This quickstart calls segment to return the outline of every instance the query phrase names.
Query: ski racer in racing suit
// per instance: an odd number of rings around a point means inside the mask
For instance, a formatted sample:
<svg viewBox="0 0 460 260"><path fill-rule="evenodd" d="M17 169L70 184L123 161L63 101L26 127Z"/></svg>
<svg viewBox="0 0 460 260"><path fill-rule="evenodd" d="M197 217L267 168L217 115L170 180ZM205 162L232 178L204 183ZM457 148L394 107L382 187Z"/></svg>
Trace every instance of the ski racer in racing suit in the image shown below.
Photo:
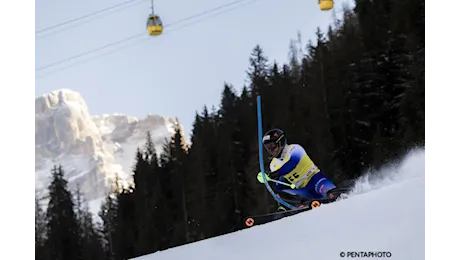
<svg viewBox="0 0 460 260"><path fill-rule="evenodd" d="M302 146L295 144L288 145L284 131L277 129L272 129L263 136L263 144L266 149L271 155L270 171L268 174L269 178L283 182L292 186L292 188L284 184L276 183L274 189L282 193L277 195L280 196L284 192L289 194L296 195L309 199L318 199L326 197L328 191L337 187L327 177L323 175L321 171L310 158ZM262 173L260 172L258 176L258 180L263 183ZM281 205L279 210L285 210Z"/></svg>

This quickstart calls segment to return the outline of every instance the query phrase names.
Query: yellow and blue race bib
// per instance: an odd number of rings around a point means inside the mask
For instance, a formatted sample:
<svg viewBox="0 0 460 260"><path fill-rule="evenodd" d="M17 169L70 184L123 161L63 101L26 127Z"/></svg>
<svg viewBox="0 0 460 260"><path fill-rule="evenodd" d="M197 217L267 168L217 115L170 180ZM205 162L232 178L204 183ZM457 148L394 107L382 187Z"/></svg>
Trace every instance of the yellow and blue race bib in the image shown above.
<svg viewBox="0 0 460 260"><path fill-rule="evenodd" d="M300 145L294 144L288 146L283 159L273 158L270 165L270 170L273 172L279 170L279 176L283 177L290 183L294 184L297 188L301 188L305 187L312 177L312 176L321 170L315 165L306 152Z"/></svg>

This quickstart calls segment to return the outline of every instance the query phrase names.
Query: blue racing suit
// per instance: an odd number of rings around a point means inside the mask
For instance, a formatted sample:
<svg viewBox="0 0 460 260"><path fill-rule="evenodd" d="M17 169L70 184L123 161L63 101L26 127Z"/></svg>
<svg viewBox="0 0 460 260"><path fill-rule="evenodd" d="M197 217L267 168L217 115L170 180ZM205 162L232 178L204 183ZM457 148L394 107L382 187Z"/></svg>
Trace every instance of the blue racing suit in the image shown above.
<svg viewBox="0 0 460 260"><path fill-rule="evenodd" d="M277 190L294 195L299 195L306 198L315 199L325 198L328 191L336 187L327 177L322 174L319 168L315 165L306 152L303 147L297 144L285 145L280 158L273 158L270 164L270 172L276 172L279 177L278 180L283 182L292 183L297 187L294 189L278 183L274 186Z"/></svg>

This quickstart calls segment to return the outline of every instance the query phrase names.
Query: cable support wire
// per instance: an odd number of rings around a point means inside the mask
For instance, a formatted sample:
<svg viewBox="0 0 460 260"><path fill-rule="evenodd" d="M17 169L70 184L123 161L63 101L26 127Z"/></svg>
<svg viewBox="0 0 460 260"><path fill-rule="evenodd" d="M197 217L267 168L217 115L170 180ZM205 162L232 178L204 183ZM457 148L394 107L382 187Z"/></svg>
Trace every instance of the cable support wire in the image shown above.
<svg viewBox="0 0 460 260"><path fill-rule="evenodd" d="M184 28L198 23L234 10L241 7L253 3L259 0L237 0L232 2L231 2L202 12L179 20L166 25L164 27L168 27L182 23L219 10L239 3L246 2L246 3L226 10L207 17L203 19L196 21L166 32L163 34L167 34L169 32L177 31ZM142 37L146 32L142 32L111 43L80 53L71 57L47 64L36 69L35 71L38 72L57 65L77 59L108 48ZM110 52L109 53L114 53L119 51L125 47L122 47ZM96 56L89 59L82 61L84 62L90 61L100 56ZM79 63L72 65L64 68L73 67ZM101 55L103 56L107 55L107 53ZM137 43L143 42L142 40ZM148 38L144 40L151 39Z"/></svg>
<svg viewBox="0 0 460 260"><path fill-rule="evenodd" d="M35 34L40 34L69 24L88 18L101 14L102 14L117 8L121 6L132 4L133 5L127 6L130 7L139 4L148 0L128 0L121 3L110 6L88 14L59 23L53 25L39 30L35 31ZM116 11L124 10L125 9L120 9Z"/></svg>

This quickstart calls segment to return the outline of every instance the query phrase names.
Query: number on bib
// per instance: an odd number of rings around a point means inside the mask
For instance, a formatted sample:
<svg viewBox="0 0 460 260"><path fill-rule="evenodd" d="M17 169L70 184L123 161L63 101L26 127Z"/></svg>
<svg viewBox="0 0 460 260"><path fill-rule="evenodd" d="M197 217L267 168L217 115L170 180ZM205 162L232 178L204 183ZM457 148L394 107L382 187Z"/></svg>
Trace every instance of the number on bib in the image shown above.
<svg viewBox="0 0 460 260"><path fill-rule="evenodd" d="M298 179L300 176L297 172L293 172L295 173L291 173L293 174L287 177L288 179L291 183L295 183Z"/></svg>

